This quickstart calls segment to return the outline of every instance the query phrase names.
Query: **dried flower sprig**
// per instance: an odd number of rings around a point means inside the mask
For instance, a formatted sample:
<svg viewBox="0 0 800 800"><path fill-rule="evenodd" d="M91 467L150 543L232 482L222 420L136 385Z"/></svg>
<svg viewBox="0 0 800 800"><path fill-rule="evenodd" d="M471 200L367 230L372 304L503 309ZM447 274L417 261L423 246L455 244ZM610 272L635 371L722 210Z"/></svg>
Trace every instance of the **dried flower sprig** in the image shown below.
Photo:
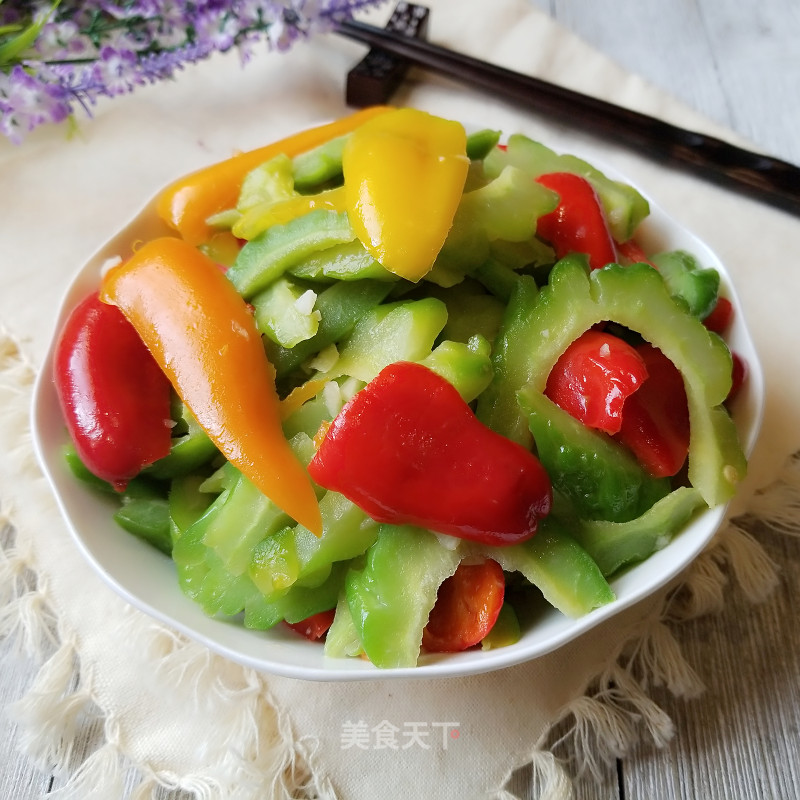
<svg viewBox="0 0 800 800"><path fill-rule="evenodd" d="M132 91L137 87L171 77L185 66L206 58L213 53L237 48L244 64L252 56L254 46L263 41L272 49L286 50L297 40L327 28L334 21L351 15L356 9L377 4L380 0L155 0L90 0L85 2L26 0L9 3L0 0L0 132L17 144L38 125L63 121L80 106L88 113L100 96L112 97Z"/></svg>

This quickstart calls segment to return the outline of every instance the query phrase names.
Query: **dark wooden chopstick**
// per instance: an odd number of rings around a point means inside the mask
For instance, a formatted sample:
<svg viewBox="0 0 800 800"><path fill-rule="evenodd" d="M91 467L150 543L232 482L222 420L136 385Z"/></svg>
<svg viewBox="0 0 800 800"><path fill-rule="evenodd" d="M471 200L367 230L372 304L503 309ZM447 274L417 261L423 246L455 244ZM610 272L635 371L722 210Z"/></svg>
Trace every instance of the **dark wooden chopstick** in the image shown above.
<svg viewBox="0 0 800 800"><path fill-rule="evenodd" d="M734 189L788 212L800 215L800 168L788 162L747 150L713 137L681 128L641 113L537 79L419 39L351 20L337 23L336 32L346 37L404 58L415 64L519 104L527 109L635 149L641 154L683 169L728 188Z"/></svg>

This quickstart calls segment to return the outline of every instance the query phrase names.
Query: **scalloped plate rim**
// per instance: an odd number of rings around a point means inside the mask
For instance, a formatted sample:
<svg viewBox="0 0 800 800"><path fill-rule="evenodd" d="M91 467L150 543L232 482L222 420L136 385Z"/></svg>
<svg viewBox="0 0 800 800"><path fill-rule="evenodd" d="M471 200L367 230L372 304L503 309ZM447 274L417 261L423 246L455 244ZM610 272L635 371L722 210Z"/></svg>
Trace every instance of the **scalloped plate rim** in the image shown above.
<svg viewBox="0 0 800 800"><path fill-rule="evenodd" d="M727 505L704 511L662 549L610 582L618 599L574 621L551 609L516 644L493 650L441 655L423 654L417 667L380 669L358 658L325 658L320 644L307 641L280 626L267 632L253 631L235 623L209 617L180 591L170 559L117 527L111 518L111 505L78 483L68 472L61 456L61 447L67 440L51 379L55 332L35 385L31 416L34 450L78 550L104 582L126 602L217 653L249 668L286 677L320 681L350 681L452 677L477 674L513 666L548 654L637 603L672 581L707 545L726 517ZM736 292L724 265L703 241L668 216L644 191L652 212L639 228L645 240L664 240L668 249L688 249L704 265L719 269L725 293L733 303L737 313L728 341L748 362L748 379L735 414L747 453L752 452L762 421L764 402L764 376ZM59 331L68 310L96 284L103 264L132 241L170 232L154 213L157 193L132 219L93 254L75 275L62 300L54 331ZM612 178L627 180L616 171L592 156L592 163ZM656 573L651 580L641 578Z"/></svg>

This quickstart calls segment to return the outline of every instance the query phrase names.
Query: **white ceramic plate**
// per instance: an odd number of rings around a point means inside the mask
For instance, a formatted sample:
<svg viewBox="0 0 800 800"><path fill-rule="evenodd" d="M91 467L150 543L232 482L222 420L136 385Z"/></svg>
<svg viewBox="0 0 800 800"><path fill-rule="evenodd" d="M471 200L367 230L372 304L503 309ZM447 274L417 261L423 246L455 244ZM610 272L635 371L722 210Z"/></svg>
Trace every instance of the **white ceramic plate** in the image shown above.
<svg viewBox="0 0 800 800"><path fill-rule="evenodd" d="M180 591L172 561L135 537L124 532L113 522L114 501L94 494L70 474L61 455L67 437L52 380L52 345L36 386L32 413L35 449L78 547L100 576L129 603L232 660L260 670L295 678L333 681L375 679L447 677L485 672L524 662L547 653L572 640L665 585L698 555L724 520L725 507L704 511L663 549L612 581L617 600L575 621L551 609L539 615L517 644L491 651L472 650L456 654L421 656L418 667L380 670L360 659L328 659L320 644L307 641L281 626L265 633L248 630L234 622L210 618ZM636 235L650 253L662 249L684 249L694 254L704 266L716 268L722 276L723 290L736 306L735 321L726 339L748 364L748 379L735 403L733 414L746 450L752 450L760 426L763 404L763 375L728 273L713 252L692 234L678 225L651 201L651 214ZM131 243L168 232L156 215L153 200L123 230L102 246L77 274L64 299L56 327L58 331L69 310L98 284L101 268L107 260L130 250Z"/></svg>

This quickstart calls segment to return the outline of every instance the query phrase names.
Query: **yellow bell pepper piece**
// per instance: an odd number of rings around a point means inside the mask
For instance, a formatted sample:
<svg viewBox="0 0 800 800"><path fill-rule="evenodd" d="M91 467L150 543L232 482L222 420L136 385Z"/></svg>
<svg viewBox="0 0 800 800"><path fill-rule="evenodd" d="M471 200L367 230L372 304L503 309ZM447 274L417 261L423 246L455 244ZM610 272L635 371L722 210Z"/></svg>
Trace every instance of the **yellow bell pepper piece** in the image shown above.
<svg viewBox="0 0 800 800"><path fill-rule="evenodd" d="M388 270L411 281L418 281L430 270L450 230L465 184L469 163L466 153L466 132L460 123L440 118L416 109L405 108L391 111L365 122L353 132L343 152L343 171L348 215L358 237L370 253Z"/></svg>
<svg viewBox="0 0 800 800"><path fill-rule="evenodd" d="M343 186L327 190L314 195L299 195L277 202L260 204L248 209L232 227L232 233L239 238L250 240L274 225L283 225L298 217L320 208L338 211L345 211L345 198Z"/></svg>
<svg viewBox="0 0 800 800"><path fill-rule="evenodd" d="M128 260L110 270L102 280L100 299L119 307L138 332L179 395L223 455L286 513L319 536L323 527L318 503L308 474L290 448L282 432L280 405L274 382L274 370L267 358L251 312L217 264L191 245L178 238L164 237L145 243Z"/></svg>
<svg viewBox="0 0 800 800"><path fill-rule="evenodd" d="M306 130L267 146L239 154L231 158L184 176L167 187L157 198L156 209L159 216L188 242L192 244L200 244L208 240L215 231L205 221L214 214L235 207L244 177L251 170L280 153L293 157L329 140L349 132L366 121L389 111L389 107L375 105L328 124Z"/></svg>
<svg viewBox="0 0 800 800"><path fill-rule="evenodd" d="M306 402L315 397L322 391L327 383L326 379L311 379L294 388L280 403L281 419L286 420Z"/></svg>

